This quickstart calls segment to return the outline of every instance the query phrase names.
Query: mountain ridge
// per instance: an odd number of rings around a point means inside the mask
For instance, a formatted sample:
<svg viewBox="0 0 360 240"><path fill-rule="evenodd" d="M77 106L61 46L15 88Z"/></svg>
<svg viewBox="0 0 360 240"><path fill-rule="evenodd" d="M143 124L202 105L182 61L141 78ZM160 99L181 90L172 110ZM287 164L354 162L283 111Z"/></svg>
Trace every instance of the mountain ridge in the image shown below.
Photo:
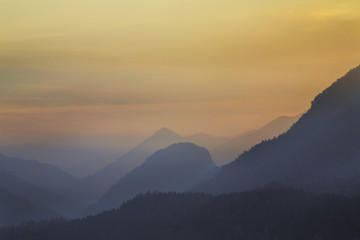
<svg viewBox="0 0 360 240"><path fill-rule="evenodd" d="M66 172L52 164L48 163L41 163L33 159L29 160L25 160L20 158L12 157L8 157L2 154L0 156L0 170L21 179L25 181L48 191L56 194L73 201L77 205L81 203L77 199L73 198L74 194L77 190L76 191L76 186L78 186L79 180L74 177L70 174Z"/></svg>
<svg viewBox="0 0 360 240"><path fill-rule="evenodd" d="M30 201L26 199L16 195L8 191L1 187L0 188L0 210L1 214L0 219L0 227L18 225L25 222L30 221L47 220L59 217L59 215L42 207L36 205Z"/></svg>
<svg viewBox="0 0 360 240"><path fill-rule="evenodd" d="M71 200L33 184L26 181L16 176L10 174L1 170L0 171L0 188L1 188L15 195L25 199L29 201L38 206L43 207L66 217L74 216L76 211L79 210L80 206L79 204Z"/></svg>
<svg viewBox="0 0 360 240"><path fill-rule="evenodd" d="M98 202L97 207L103 210L119 206L122 202L131 198L138 194L150 191L172 191L181 192L186 191L197 182L210 170L216 167L215 163L211 160L211 156L206 148L200 147L192 143L177 143L171 145L164 149L160 149L146 159L143 164L129 172L109 189Z"/></svg>
<svg viewBox="0 0 360 240"><path fill-rule="evenodd" d="M281 116L269 122L260 128L246 131L240 134L219 146L211 151L211 154L215 162L219 165L223 165L228 163L234 160L245 151L249 150L253 146L261 142L262 141L276 137L290 128L300 117L300 114L295 116Z"/></svg>
<svg viewBox="0 0 360 240"><path fill-rule="evenodd" d="M319 94L314 100L309 110L285 133L271 140L264 141L241 155L234 161L224 166L212 180L202 186L194 187L200 191L207 191L215 193L221 193L247 190L274 181L305 187L310 190L316 186L316 190L335 192L349 195L359 184L360 156L360 97L360 66L348 73ZM351 189L344 188L351 182Z"/></svg>
<svg viewBox="0 0 360 240"><path fill-rule="evenodd" d="M183 142L192 142L203 147L203 145L214 145L218 142L221 142L225 139L213 137L209 135L206 135L207 137L200 139L196 138L200 135L197 134L186 137L180 135L168 128L161 128L148 138L125 154L116 160L93 174L81 179L82 188L86 190L85 199L90 199L90 203L94 203L114 184L133 169L139 166L144 162L146 158L160 149L165 148L173 144Z"/></svg>

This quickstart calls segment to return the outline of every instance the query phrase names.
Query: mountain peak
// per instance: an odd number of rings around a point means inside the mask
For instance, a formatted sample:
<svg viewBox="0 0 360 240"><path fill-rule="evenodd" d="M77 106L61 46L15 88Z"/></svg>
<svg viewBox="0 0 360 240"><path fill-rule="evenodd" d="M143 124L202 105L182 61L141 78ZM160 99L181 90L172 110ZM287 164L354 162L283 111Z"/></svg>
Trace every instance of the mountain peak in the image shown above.
<svg viewBox="0 0 360 240"><path fill-rule="evenodd" d="M162 128L157 131L152 135L154 136L158 136L162 137L173 136L180 137L180 135L173 131L165 127L163 128Z"/></svg>
<svg viewBox="0 0 360 240"><path fill-rule="evenodd" d="M179 142L181 143L176 143L172 144L166 148L164 149L170 151L174 150L181 151L179 152L186 150L194 150L209 151L206 148L198 146L196 144L189 142Z"/></svg>
<svg viewBox="0 0 360 240"><path fill-rule="evenodd" d="M327 191L349 195L358 194L360 183L358 176L360 165L360 152L359 148L360 136L360 66L351 70L344 76L340 78L315 98L310 109L292 126L290 130L276 138L260 143L241 155L232 163L224 167L201 191L206 191L205 188L217 193L224 192L231 192L248 190L272 182L278 182L315 191L323 192Z"/></svg>
<svg viewBox="0 0 360 240"><path fill-rule="evenodd" d="M143 164L129 172L115 184L110 189L100 200L95 208L96 211L100 210L109 209L117 206L122 202L131 198L138 194L150 191L159 191L170 192L168 191L182 192L187 191L193 185L202 179L207 172L216 168L207 149L191 143L186 142L173 144L157 151L147 158Z"/></svg>

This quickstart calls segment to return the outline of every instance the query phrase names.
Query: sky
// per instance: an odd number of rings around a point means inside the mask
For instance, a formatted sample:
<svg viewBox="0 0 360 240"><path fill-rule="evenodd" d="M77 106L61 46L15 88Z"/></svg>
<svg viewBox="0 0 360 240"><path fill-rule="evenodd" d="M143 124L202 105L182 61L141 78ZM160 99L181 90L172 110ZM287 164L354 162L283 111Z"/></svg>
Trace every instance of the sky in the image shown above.
<svg viewBox="0 0 360 240"><path fill-rule="evenodd" d="M10 145L112 136L148 136L160 128L167 127L185 135L201 132L217 136L232 137L246 130L256 128L281 115L296 115L307 110L312 99L325 88L352 68L360 64L360 1L353 0L174 0L0 0L0 145Z"/></svg>

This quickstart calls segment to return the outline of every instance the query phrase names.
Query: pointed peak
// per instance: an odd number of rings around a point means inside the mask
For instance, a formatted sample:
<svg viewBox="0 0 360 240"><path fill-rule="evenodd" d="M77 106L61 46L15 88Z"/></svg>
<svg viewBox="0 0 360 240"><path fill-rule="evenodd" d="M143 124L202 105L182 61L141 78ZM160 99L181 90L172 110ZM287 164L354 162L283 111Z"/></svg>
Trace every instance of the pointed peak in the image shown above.
<svg viewBox="0 0 360 240"><path fill-rule="evenodd" d="M180 135L173 131L165 127L163 128L162 128L157 131L152 135L155 136L162 136L160 137L169 136L179 136L180 138Z"/></svg>

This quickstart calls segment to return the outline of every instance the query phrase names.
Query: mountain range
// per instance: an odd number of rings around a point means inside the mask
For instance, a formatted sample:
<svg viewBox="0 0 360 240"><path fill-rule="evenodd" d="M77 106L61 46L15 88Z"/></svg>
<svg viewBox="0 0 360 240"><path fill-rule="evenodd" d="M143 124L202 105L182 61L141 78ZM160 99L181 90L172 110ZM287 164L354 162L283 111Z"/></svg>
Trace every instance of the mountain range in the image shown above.
<svg viewBox="0 0 360 240"><path fill-rule="evenodd" d="M258 129L247 131L233 138L219 146L211 150L212 157L216 164L223 165L233 161L241 154L245 151L249 150L253 146L261 142L261 141L271 139L285 132L299 119L300 115L291 117L287 116L282 116L278 118L273 120L262 127Z"/></svg>
<svg viewBox="0 0 360 240"><path fill-rule="evenodd" d="M73 176L50 163L41 163L37 161L33 160L25 160L20 158L10 157L0 154L0 170L22 179L32 184L48 190L48 191L57 193L63 196L70 196L72 190L71 186L76 185L77 181Z"/></svg>
<svg viewBox="0 0 360 240"><path fill-rule="evenodd" d="M119 210L112 210L96 216L70 222L63 220L33 226L2 230L0 234L6 239L65 239L69 237L79 239L93 239L130 236L139 240L144 232L157 239L163 235L167 239L180 235L185 239L232 239L241 235L246 239L262 239L266 236L283 239L352 239L360 236L355 223L360 215L358 198L360 186L360 66L351 70L318 95L311 103L311 108L296 121L296 118L280 118L258 130L248 132L232 140L217 139L207 135L197 135L183 137L168 129L162 129L113 163L84 179L77 179L52 165L0 155L0 205L9 221L2 220L2 224L17 224L28 219L28 213L34 214L34 220L45 219L65 215L76 204L65 196L74 196L78 200L82 198L87 201L93 201L102 196L94 208L96 212L122 205ZM278 131L287 131L277 137L262 141L237 157L234 161L217 169L207 149L183 141L198 141L200 146L213 146L213 153L227 145L242 146L241 141L259 140L260 133L268 139ZM207 192L190 194L160 193L148 194L129 200L137 194L149 191L171 191L182 192L190 190L194 192ZM168 229L166 233L155 227L160 223ZM92 229L97 225L101 230L85 232L81 228ZM341 226L341 231L332 231L337 226ZM228 194L215 197L209 194ZM120 233L115 226L122 226ZM296 123L286 130L295 120ZM289 188L303 189L294 191Z"/></svg>
<svg viewBox="0 0 360 240"><path fill-rule="evenodd" d="M204 134L197 134L185 137L178 134L167 128L162 128L156 132L150 137L121 157L110 164L91 175L81 180L82 181L82 185L81 189L85 190L86 194L82 197L88 201L93 202L99 199L110 187L132 170L142 164L146 158L160 149L165 148L174 143L187 142L191 142L203 147L210 147L219 145L227 140L227 138L212 137L212 136Z"/></svg>
<svg viewBox="0 0 360 240"><path fill-rule="evenodd" d="M110 189L100 200L96 206L97 210L104 210L118 207L123 202L141 193L145 193L149 191L158 191L165 192L170 191L183 192L187 190L196 183L200 181L203 176L209 171L217 168L212 159L207 149L198 146L192 143L176 143L164 149L159 150L146 159L144 163L130 172L122 178L114 185Z"/></svg>
<svg viewBox="0 0 360 240"><path fill-rule="evenodd" d="M68 217L81 208L74 199L81 200L83 205L93 203L100 198L95 208L99 211L117 206L139 193L150 191L185 191L204 192L215 194L249 191L270 183L277 183L314 192L330 192L350 196L359 195L360 182L360 66L353 69L322 92L312 101L311 108L296 121L297 117L282 117L277 119L256 131L250 131L230 140L223 138L215 138L204 134L200 134L184 137L166 128L160 130L117 160L95 173L83 179L77 179L53 165L40 163L36 161L7 157L0 154L0 187L7 199L18 198L13 203L22 202L24 206L33 205L50 212L55 212ZM229 157L219 157L218 161L229 161L230 157L242 152L246 142L259 142L263 138L261 142L243 153L234 161L219 168L215 167L207 149L198 146L212 147L213 156L221 156L221 150L228 149ZM277 137L269 139L282 131L287 131ZM197 142L199 146L182 141Z"/></svg>
<svg viewBox="0 0 360 240"><path fill-rule="evenodd" d="M358 194L360 185L360 66L349 72L326 89L313 100L311 107L287 132L274 139L262 142L240 156L233 162L223 167L212 180L196 188L197 190L215 193L222 193L242 191L255 188L270 182L278 182L315 191L329 191L344 194Z"/></svg>
<svg viewBox="0 0 360 240"><path fill-rule="evenodd" d="M74 206L93 204L114 184L132 170L140 165L153 153L172 144L182 142L190 142L209 149L216 156L225 156L217 159L231 159L227 156L234 156L241 152L243 147L257 141L262 137L269 137L277 134L287 127L292 118L283 117L261 129L252 131L251 135L245 134L249 137L229 139L224 137L215 137L205 134L195 134L188 136L182 136L171 130L166 128L162 128L127 153L103 168L88 176L81 179L76 178L59 168L49 163L44 163L33 160L26 160L19 158L10 157L0 154L0 169L41 188L67 199L74 201ZM222 164L223 160L219 160L216 164ZM221 151L228 148L228 152Z"/></svg>
<svg viewBox="0 0 360 240"><path fill-rule="evenodd" d="M16 185L22 179L25 183L21 185L29 184L33 187L37 187L47 192L48 195L52 195L53 204L48 204L42 205L54 210L58 211L67 216L76 208L95 202L114 184L126 174L144 162L146 158L159 149L164 148L174 143L188 141L195 142L202 146L212 147L220 144L227 140L227 138L214 137L204 134L195 134L190 136L184 137L166 128L163 128L121 157L93 174L81 179L77 179L63 170L52 164L39 162L35 160L26 160L14 157L10 157L0 154L0 171L12 176L12 179L17 178ZM66 202L66 204L55 204L55 202ZM3 181L10 185L12 181ZM37 198L38 194L34 194L34 198ZM44 199L50 199L50 197L44 197ZM21 189L28 189L25 186ZM17 191L21 196L21 191ZM5 178L5 174L1 177Z"/></svg>
<svg viewBox="0 0 360 240"><path fill-rule="evenodd" d="M35 205L48 209L61 215L65 217L75 216L77 211L80 211L81 205L73 201L62 196L30 183L20 178L10 174L4 171L0 170L0 188L8 192L17 196L25 199Z"/></svg>

